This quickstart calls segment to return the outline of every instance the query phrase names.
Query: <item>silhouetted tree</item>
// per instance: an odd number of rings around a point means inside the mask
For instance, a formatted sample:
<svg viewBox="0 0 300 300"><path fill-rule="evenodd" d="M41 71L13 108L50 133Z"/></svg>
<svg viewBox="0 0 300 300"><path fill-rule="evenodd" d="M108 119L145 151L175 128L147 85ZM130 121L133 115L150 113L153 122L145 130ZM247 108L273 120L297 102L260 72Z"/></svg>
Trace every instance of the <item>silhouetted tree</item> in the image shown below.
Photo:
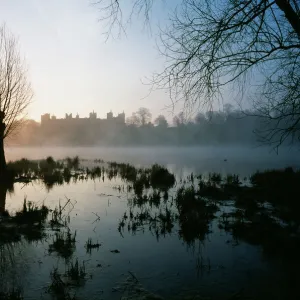
<svg viewBox="0 0 300 300"><path fill-rule="evenodd" d="M161 35L161 53L168 58L167 64L162 72L155 75L152 82L156 87L169 89L171 97L176 100L183 99L186 107L190 108L197 104L208 105L211 110L212 105L221 95L223 87L230 85L243 95L247 95L249 100L253 99L256 116L262 118L266 131L261 132L268 142L274 142L279 145L290 136L300 139L300 96L300 66L299 62L300 46L300 0L247 0L243 1L221 0L181 0L181 6L175 12L168 25ZM110 29L115 25L124 30L123 23L122 7L119 0L103 0L98 2L103 19L109 21ZM141 13L148 19L154 0L135 0L131 2L132 8L130 18ZM249 82L249 75L255 71L260 77L250 89L245 89Z"/></svg>
<svg viewBox="0 0 300 300"><path fill-rule="evenodd" d="M4 24L0 28L0 177L3 177L6 171L6 164L4 148L4 139L11 135L22 123L24 112L31 100L32 94L30 83L28 81L26 75L26 70L19 54L17 42L13 35L7 30Z"/></svg>
<svg viewBox="0 0 300 300"><path fill-rule="evenodd" d="M131 125L140 126L144 126L150 122L151 122L151 119L152 115L149 109L142 107L136 112L132 113L132 116L127 118L126 121L127 124Z"/></svg>
<svg viewBox="0 0 300 300"><path fill-rule="evenodd" d="M230 115L233 111L234 110L234 106L232 104L228 103L227 103L223 105L225 106L224 107L223 109L226 116L226 117Z"/></svg>
<svg viewBox="0 0 300 300"><path fill-rule="evenodd" d="M160 115L155 119L154 123L156 126L166 128L168 127L168 123L164 115Z"/></svg>
<svg viewBox="0 0 300 300"><path fill-rule="evenodd" d="M151 122L152 115L149 109L144 107L141 107L136 113L136 114L140 119L141 125L143 126Z"/></svg>
<svg viewBox="0 0 300 300"><path fill-rule="evenodd" d="M184 125L185 125L186 121L186 119L184 113L185 112L180 112L178 115L174 116L173 120L173 124L178 127Z"/></svg>
<svg viewBox="0 0 300 300"><path fill-rule="evenodd" d="M126 124L130 125L139 126L141 125L141 120L139 116L135 113L132 113L132 115L126 119Z"/></svg>
<svg viewBox="0 0 300 300"><path fill-rule="evenodd" d="M195 123L198 124L202 124L206 122L207 121L204 114L199 112L195 117Z"/></svg>

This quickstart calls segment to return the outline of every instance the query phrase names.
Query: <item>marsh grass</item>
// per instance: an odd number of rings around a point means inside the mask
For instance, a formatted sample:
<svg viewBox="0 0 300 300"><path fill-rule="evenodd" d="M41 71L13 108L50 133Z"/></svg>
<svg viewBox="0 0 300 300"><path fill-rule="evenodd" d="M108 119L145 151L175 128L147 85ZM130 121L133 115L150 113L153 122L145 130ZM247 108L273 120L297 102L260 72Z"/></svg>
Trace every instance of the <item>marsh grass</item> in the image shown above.
<svg viewBox="0 0 300 300"><path fill-rule="evenodd" d="M99 242L94 243L92 239L93 238L88 238L87 242L85 244L86 252L89 254L91 254L92 250L95 249L99 250L99 249L101 245Z"/></svg>
<svg viewBox="0 0 300 300"><path fill-rule="evenodd" d="M219 228L231 233L236 240L245 240L251 243L262 245L264 249L269 249L277 243L286 245L290 250L298 244L298 240L289 238L292 235L299 236L298 230L300 222L299 212L300 206L300 172L289 168L282 170L272 170L256 173L251 176L249 185L243 185L238 175L230 174L223 176L219 173L210 173L206 176L192 174L180 182L182 184L174 193L171 189L176 183L175 176L166 168L156 164L149 168L137 168L132 165L114 162L110 162L105 165L83 170L79 168L79 157L69 158L62 161L56 161L50 157L40 162L32 162L25 159L9 164L9 168L16 178L22 178L27 176L31 179L39 178L50 188L56 184L67 183L71 180L104 179L112 180L117 177L123 180L123 185L119 185L116 189L129 194L129 200L130 210L124 213L117 226L121 235L126 228L133 234L146 228L158 238L162 235L171 234L176 223L179 227L178 231L179 235L187 244L191 245L197 240L204 240L211 229L212 220L216 218L216 213L227 200L233 200L236 210L228 215L222 214L219 220ZM37 209L25 201L23 209L16 217L15 222L19 224L33 224L37 228L42 228L47 213L44 208ZM56 252L64 258L70 258L75 248L75 237L68 231L56 233L55 238L49 248L49 252ZM68 219L63 217L61 207L52 211L51 228L67 227ZM85 245L87 252L91 253L92 249L99 249L99 243L94 243L90 238ZM285 228L266 216L275 216L288 223L295 224ZM266 202L273 207L269 212L263 208ZM17 240L22 234L18 231L12 234ZM40 238L37 229L36 234L36 239Z"/></svg>
<svg viewBox="0 0 300 300"><path fill-rule="evenodd" d="M45 224L49 211L48 207L43 204L42 206L38 206L29 201L25 197L23 204L22 209L16 212L15 215L6 215L2 221L0 221L0 244L16 242L20 241L23 236L28 242L38 241L42 239L46 236L45 231L44 233Z"/></svg>
<svg viewBox="0 0 300 300"><path fill-rule="evenodd" d="M66 158L65 160L57 161L54 160L53 157L50 156L45 159L41 160L29 160L24 158L13 162L9 162L7 165L8 172L6 177L12 182L29 182L37 179L41 179L50 190L55 184L62 184L70 181L71 177L75 177L78 175L80 159L77 156L73 158Z"/></svg>
<svg viewBox="0 0 300 300"><path fill-rule="evenodd" d="M25 224L29 225L33 224L37 224L41 226L48 216L49 210L44 204L40 207L39 207L31 201L27 201L26 196L23 203L23 206L21 210L16 212L15 217L14 215L13 221L19 224Z"/></svg>
<svg viewBox="0 0 300 300"><path fill-rule="evenodd" d="M57 253L57 254L65 259L69 259L73 254L76 248L76 230L74 234L71 234L70 229L66 230L68 231L59 232L55 232L52 244L49 244L49 248L48 250L50 254L53 253Z"/></svg>
<svg viewBox="0 0 300 300"><path fill-rule="evenodd" d="M71 295L71 290L68 284L64 282L62 274L58 273L58 268L54 268L50 273L50 274L51 283L47 290L50 294L58 300L76 300L76 299L75 295Z"/></svg>
<svg viewBox="0 0 300 300"><path fill-rule="evenodd" d="M160 205L161 198L161 194L160 191L155 190L154 189L152 193L149 197L149 202L152 207L153 204L156 208L157 207Z"/></svg>
<svg viewBox="0 0 300 300"><path fill-rule="evenodd" d="M168 189L174 186L176 180L174 174L170 173L167 168L160 166L156 164L151 167L150 172L150 183L151 187L155 189L156 188L164 190Z"/></svg>
<svg viewBox="0 0 300 300"><path fill-rule="evenodd" d="M77 283L80 281L85 279L87 274L84 262L81 265L78 260L77 258L73 263L73 261L68 264L68 266L67 270L65 274L69 279Z"/></svg>
<svg viewBox="0 0 300 300"><path fill-rule="evenodd" d="M0 299L3 300L22 300L24 299L22 290L19 288L14 288L6 292L0 292Z"/></svg>
<svg viewBox="0 0 300 300"><path fill-rule="evenodd" d="M68 157L65 159L67 166L68 169L71 169L78 170L80 162L80 160L78 156L76 156L72 158Z"/></svg>
<svg viewBox="0 0 300 300"><path fill-rule="evenodd" d="M38 172L39 168L39 165L37 161L32 161L25 158L21 158L23 159L12 162L8 162L7 167L7 168L13 177L17 178L22 177L27 177L31 178L35 176Z"/></svg>
<svg viewBox="0 0 300 300"><path fill-rule="evenodd" d="M65 208L70 204L73 205L70 199L68 199L66 203L62 206L60 202L59 203L58 207L55 207L51 214L50 225L52 229L57 228L64 227L68 228L68 224L70 223L70 219L69 214L65 215L64 212Z"/></svg>

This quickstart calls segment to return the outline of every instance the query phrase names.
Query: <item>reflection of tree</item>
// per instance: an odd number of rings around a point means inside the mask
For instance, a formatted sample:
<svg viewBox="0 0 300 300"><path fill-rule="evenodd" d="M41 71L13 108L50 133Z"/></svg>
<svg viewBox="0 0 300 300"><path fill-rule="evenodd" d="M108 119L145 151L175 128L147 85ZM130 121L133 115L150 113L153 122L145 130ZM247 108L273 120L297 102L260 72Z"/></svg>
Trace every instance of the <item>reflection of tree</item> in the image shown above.
<svg viewBox="0 0 300 300"><path fill-rule="evenodd" d="M133 235L138 230L144 232L148 228L150 232L156 236L157 240L161 237L164 237L169 234L178 229L179 238L185 242L189 246L194 248L196 241L204 242L210 230L210 225L218 208L212 201L201 198L198 189L193 186L180 187L173 197L169 197L167 192L162 199L160 192L154 191L134 196L130 202L130 212L125 212L123 218L120 220L118 229L121 235L126 227ZM175 226L177 222L178 228ZM150 185L153 189L153 184ZM165 189L168 191L169 187Z"/></svg>
<svg viewBox="0 0 300 300"><path fill-rule="evenodd" d="M4 212L5 211L6 195L8 189L7 186L5 186L1 184L0 185L0 214Z"/></svg>
<svg viewBox="0 0 300 300"><path fill-rule="evenodd" d="M10 291L14 291L17 293L23 286L24 279L29 270L29 266L26 262L26 255L27 249L26 245L22 242L18 242L16 243L7 243L0 245L0 300L1 298L1 293L6 293ZM18 298L3 298L6 299L20 299Z"/></svg>

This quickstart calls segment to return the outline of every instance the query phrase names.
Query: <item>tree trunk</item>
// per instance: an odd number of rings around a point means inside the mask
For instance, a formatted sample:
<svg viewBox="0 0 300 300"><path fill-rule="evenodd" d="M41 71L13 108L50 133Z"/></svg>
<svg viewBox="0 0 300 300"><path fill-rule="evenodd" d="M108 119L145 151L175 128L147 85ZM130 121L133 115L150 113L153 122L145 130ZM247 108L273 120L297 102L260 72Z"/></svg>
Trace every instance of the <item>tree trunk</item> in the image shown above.
<svg viewBox="0 0 300 300"><path fill-rule="evenodd" d="M7 169L6 161L5 157L4 146L4 137L5 125L4 123L0 121L1 122L0 125L0 178L1 182L4 178L5 180L5 176Z"/></svg>
<svg viewBox="0 0 300 300"><path fill-rule="evenodd" d="M293 8L289 2L290 1L284 0L275 0L275 2L277 5L283 12L288 21L293 28L294 30L297 34L300 40L300 19L297 13Z"/></svg>

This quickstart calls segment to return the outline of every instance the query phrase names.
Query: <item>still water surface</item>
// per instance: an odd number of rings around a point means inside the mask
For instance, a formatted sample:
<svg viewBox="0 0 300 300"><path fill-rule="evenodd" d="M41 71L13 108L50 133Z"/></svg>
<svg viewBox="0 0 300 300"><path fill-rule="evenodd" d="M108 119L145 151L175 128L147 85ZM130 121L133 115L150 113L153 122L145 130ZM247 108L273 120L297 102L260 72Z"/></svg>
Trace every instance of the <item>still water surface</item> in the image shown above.
<svg viewBox="0 0 300 300"><path fill-rule="evenodd" d="M279 261L264 255L260 247L251 245L244 242L235 243L230 234L218 228L217 224L214 220L210 226L210 232L203 241L196 240L192 243L187 243L180 235L178 225L170 232L158 238L146 228L133 234L125 229L122 235L118 232L118 224L128 207L130 196L127 192L120 192L113 187L124 184L119 178L108 180L105 176L104 181L100 179L54 186L50 191L37 182L28 184L15 184L14 192L6 196L6 209L14 211L22 206L24 197L31 201L48 205L52 207L71 199L75 206L70 212L70 229L77 232L76 251L73 256L85 262L87 271L90 276L84 287L78 288L77 297L84 299L120 299L121 295L115 288L127 278L129 270L135 275L147 290L165 297L173 297L193 291L215 299L227 299L231 295L242 290L248 296L258 299L286 299L293 295L297 286L297 279L291 277L290 262ZM128 162L142 166L158 163L166 165L175 174L178 181L191 173L205 173L215 171L223 174L236 173L246 177L257 170L291 166L300 168L299 154L296 150L284 149L277 155L264 148L257 149L229 148L158 148L154 149L136 148L111 149L97 148L8 148L6 152L8 160L14 160L23 157L38 159L51 155L55 158L78 155L86 159L83 163L89 165L93 164L93 159L114 160L120 162ZM13 278L24 288L25 299L49 298L45 290L50 281L49 274L55 265L63 268L65 260L53 254L48 254L48 243L52 241L52 236L44 241L32 244L23 243L15 248L14 253L16 264L7 268L5 276ZM94 249L91 254L86 253L85 243L89 237L101 244L100 250ZM113 249L118 249L120 253L111 253ZM224 206L221 210L231 209ZM201 260L202 267L198 268Z"/></svg>

